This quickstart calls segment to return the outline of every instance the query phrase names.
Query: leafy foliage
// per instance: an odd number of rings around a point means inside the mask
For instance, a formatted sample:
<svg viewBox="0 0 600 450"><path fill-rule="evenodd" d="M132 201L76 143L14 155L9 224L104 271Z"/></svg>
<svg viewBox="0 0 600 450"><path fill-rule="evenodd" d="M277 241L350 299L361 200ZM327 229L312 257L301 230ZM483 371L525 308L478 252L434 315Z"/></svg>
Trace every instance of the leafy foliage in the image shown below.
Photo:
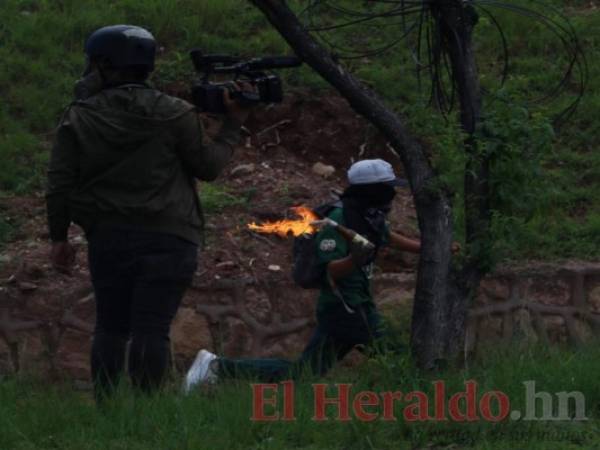
<svg viewBox="0 0 600 450"><path fill-rule="evenodd" d="M599 210L600 190L589 185L584 189L586 202L575 200L578 210L573 208L570 192L574 191L573 179L567 183L563 165L560 171L549 168L552 158L579 150L563 139L559 145L552 126L563 124L559 131L578 129L582 115L573 108L588 109L598 94L590 89L583 95L588 73L587 62L594 59L587 53L597 51L597 38L590 37L591 27L583 28L577 11L551 0L545 2L481 0L461 2L409 1L377 1L360 3L342 0L311 0L301 12L313 33L341 60L370 82L406 115L409 123L430 149L433 164L439 175L438 186L453 193L454 214L458 240L464 237L464 195L463 188L466 157L461 150L462 136L456 128L454 85L445 44L439 28L444 20L438 8L454 5L463 20L476 20L474 41L485 98L483 125L476 133L481 156L492 158L491 173L492 242L480 243L478 253L489 263L504 258L520 258L534 255L547 257L561 246L561 256L592 256L600 251L596 239L578 241L564 229L578 229L574 214ZM434 110L427 111L426 100L447 114L444 121L436 119ZM432 87L428 99L418 87L429 81ZM382 69L369 71L364 62L378 61ZM597 179L597 173L590 164L586 170L588 179ZM584 133L584 139L589 147L591 135ZM597 159L590 155L583 158L589 163ZM555 183L558 173L564 174L559 184ZM407 70L408 65L416 68L414 74ZM598 127L588 122L584 128ZM592 216L586 227L596 222ZM592 76L589 83L597 85ZM582 137L575 132L574 140ZM563 122L569 116L571 123Z"/></svg>
<svg viewBox="0 0 600 450"><path fill-rule="evenodd" d="M526 223L549 207L547 191L550 187L547 179L543 178L542 161L544 156L552 151L553 129L548 119L541 114L531 115L525 109L500 102L484 119L483 124L479 132L482 152L490 159L490 204L492 211L493 244L513 239L514 223ZM490 256L494 260L502 259L510 256L498 252Z"/></svg>
<svg viewBox="0 0 600 450"><path fill-rule="evenodd" d="M509 39L504 28L503 19L513 21L516 17L526 18L528 27L544 32L545 40L541 48L529 48L532 54L542 52L550 36L553 42L554 66L548 70L558 77L550 83L545 83L537 87L544 93L539 98L531 97L535 101L553 99L577 86L578 94L574 96L568 93L569 102L559 114L569 116L580 101L587 79L587 63L576 33L567 17L549 2L482 0L447 0L442 2L434 0L374 0L360 5L348 0L309 0L307 6L300 11L308 27L340 60L352 60L392 53L408 53L416 67L416 75L419 81L424 77L431 86L431 101L441 110L448 112L454 107L456 83L450 63L450 49L442 30L448 26L455 35L460 33L445 17L451 9L463 24L475 24L482 21L488 35L496 37L499 45L495 68L486 73L499 78L501 87L505 84L514 68L509 50ZM528 92L535 94L536 90Z"/></svg>

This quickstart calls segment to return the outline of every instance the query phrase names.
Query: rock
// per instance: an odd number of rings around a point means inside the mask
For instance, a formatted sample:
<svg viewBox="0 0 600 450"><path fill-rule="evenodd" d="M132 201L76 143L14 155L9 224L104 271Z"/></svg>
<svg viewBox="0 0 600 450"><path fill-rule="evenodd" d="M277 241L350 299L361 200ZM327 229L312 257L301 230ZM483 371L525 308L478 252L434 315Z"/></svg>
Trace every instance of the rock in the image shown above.
<svg viewBox="0 0 600 450"><path fill-rule="evenodd" d="M316 174L325 178L327 178L331 176L335 171L334 167L330 165L326 165L320 162L316 162L312 167L312 171Z"/></svg>
<svg viewBox="0 0 600 450"><path fill-rule="evenodd" d="M307 326L302 329L295 332L280 336L273 343L275 348L270 349L265 347L265 354L269 354L276 357L297 358L297 355L301 354L307 343L308 343L313 332L313 322L307 324ZM314 309L308 309L305 314L312 319L314 316ZM281 350L279 354L275 354L278 350L275 345L279 346Z"/></svg>
<svg viewBox="0 0 600 450"><path fill-rule="evenodd" d="M551 343L563 343L563 344L568 342L568 334L565 323L565 319L561 316L557 315L548 315L542 318L546 327L547 333Z"/></svg>
<svg viewBox="0 0 600 450"><path fill-rule="evenodd" d="M19 282L17 285L20 291L25 292L36 290L39 287L35 284L30 282Z"/></svg>
<svg viewBox="0 0 600 450"><path fill-rule="evenodd" d="M309 199L313 198L313 193L309 187L297 185L290 187L288 194L290 198L294 200Z"/></svg>
<svg viewBox="0 0 600 450"><path fill-rule="evenodd" d="M222 328L222 334L228 338L222 342L223 354L235 357L260 356L251 350L256 337L251 331L244 321L232 316L228 316L224 321ZM264 349L262 349L260 355L264 354Z"/></svg>
<svg viewBox="0 0 600 450"><path fill-rule="evenodd" d="M247 164L242 164L237 166L231 170L230 175L230 176L234 177L247 175L254 172L256 168L255 164L251 163Z"/></svg>
<svg viewBox="0 0 600 450"><path fill-rule="evenodd" d="M567 281L559 277L543 276L541 277L531 277L525 280L525 293L524 297L527 301L531 301L543 304L559 306L565 306L570 304L571 298L571 289Z"/></svg>
<svg viewBox="0 0 600 450"><path fill-rule="evenodd" d="M520 307L519 309L513 312L513 318L514 328L513 333L516 337L520 339L524 339L531 342L536 342L538 339L537 335L533 327L531 315L529 311Z"/></svg>
<svg viewBox="0 0 600 450"><path fill-rule="evenodd" d="M510 294L510 281L499 277L495 278L490 277L483 280L482 281L479 288L478 303L492 303L498 301L508 301Z"/></svg>
<svg viewBox="0 0 600 450"><path fill-rule="evenodd" d="M22 269L22 274L27 278L31 280L39 280L45 277L45 271L40 265L34 264L28 264Z"/></svg>
<svg viewBox="0 0 600 450"><path fill-rule="evenodd" d="M15 352L12 362L13 370L17 369L25 373L36 373L49 374L54 363L60 363L60 356L54 354L50 349L50 344L45 336L40 329L20 332L16 341L10 350ZM89 361L89 352L86 358ZM81 345L81 338L78 344Z"/></svg>
<svg viewBox="0 0 600 450"><path fill-rule="evenodd" d="M181 307L178 311L171 328L170 334L174 352L176 356L181 357L190 362L195 356L198 351L203 348L209 349L213 349L213 343L208 322L204 316L191 308L185 307Z"/></svg>
<svg viewBox="0 0 600 450"><path fill-rule="evenodd" d="M600 286L596 286L588 292L588 303L590 304L591 312L599 314L600 312Z"/></svg>
<svg viewBox="0 0 600 450"><path fill-rule="evenodd" d="M235 262L231 261L225 261L217 264L216 264L215 268L221 270L229 270L234 269L237 265Z"/></svg>
<svg viewBox="0 0 600 450"><path fill-rule="evenodd" d="M281 267L278 265L269 265L268 268L268 270L278 272L276 271L281 271Z"/></svg>
<svg viewBox="0 0 600 450"><path fill-rule="evenodd" d="M411 303L414 293L416 282L416 275L413 273L385 273L374 275L372 281L372 288L376 302L379 304L384 304L388 303L397 305Z"/></svg>
<svg viewBox="0 0 600 450"><path fill-rule="evenodd" d="M270 323L272 308L268 294L264 291L251 287L247 287L245 293L245 303L248 313L260 322L266 325Z"/></svg>
<svg viewBox="0 0 600 450"><path fill-rule="evenodd" d="M275 221L284 219L286 217L278 210L273 209L266 207L261 207L260 209L256 208L251 210L250 214L258 220L261 221Z"/></svg>
<svg viewBox="0 0 600 450"><path fill-rule="evenodd" d="M503 317L494 316L491 315L480 318L477 328L477 342L497 342L501 339L503 331Z"/></svg>
<svg viewBox="0 0 600 450"><path fill-rule="evenodd" d="M577 336L582 342L590 342L594 337L594 333L589 323L585 321L578 318L574 318L574 325Z"/></svg>
<svg viewBox="0 0 600 450"><path fill-rule="evenodd" d="M64 333L59 343L54 363L58 370L72 379L81 380L89 380L90 376L90 370L89 363L92 340L92 335L69 327Z"/></svg>

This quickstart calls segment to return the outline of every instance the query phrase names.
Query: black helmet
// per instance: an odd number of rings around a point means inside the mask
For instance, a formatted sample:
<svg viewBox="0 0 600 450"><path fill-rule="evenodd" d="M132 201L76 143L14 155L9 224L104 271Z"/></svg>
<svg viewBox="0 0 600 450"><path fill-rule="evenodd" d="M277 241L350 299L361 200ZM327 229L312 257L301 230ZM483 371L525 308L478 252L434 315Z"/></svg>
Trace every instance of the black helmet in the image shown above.
<svg viewBox="0 0 600 450"><path fill-rule="evenodd" d="M146 68L150 73L154 68L154 63L156 48L156 41L150 32L143 28L129 25L115 25L103 27L97 30L90 35L85 44L85 52L89 60L100 58L106 59L111 66L117 69L135 66Z"/></svg>

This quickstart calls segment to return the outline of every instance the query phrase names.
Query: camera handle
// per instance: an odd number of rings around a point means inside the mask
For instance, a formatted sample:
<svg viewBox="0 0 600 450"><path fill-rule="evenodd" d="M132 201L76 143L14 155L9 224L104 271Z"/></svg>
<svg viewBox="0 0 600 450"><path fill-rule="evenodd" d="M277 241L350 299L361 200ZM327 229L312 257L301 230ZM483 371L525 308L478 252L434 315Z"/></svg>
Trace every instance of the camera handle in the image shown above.
<svg viewBox="0 0 600 450"><path fill-rule="evenodd" d="M245 106L250 106L260 102L260 95L258 92L240 91L230 91L232 100L234 99L242 105Z"/></svg>

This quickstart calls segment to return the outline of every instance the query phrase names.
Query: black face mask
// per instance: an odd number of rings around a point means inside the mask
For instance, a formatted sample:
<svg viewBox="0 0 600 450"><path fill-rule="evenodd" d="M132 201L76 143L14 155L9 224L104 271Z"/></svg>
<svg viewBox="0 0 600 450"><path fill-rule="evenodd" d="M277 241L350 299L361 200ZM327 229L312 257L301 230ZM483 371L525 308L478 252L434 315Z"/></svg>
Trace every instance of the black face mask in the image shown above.
<svg viewBox="0 0 600 450"><path fill-rule="evenodd" d="M385 230L385 223L387 216L391 209L390 205L383 207L367 208L364 212L363 216L366 222L370 225L372 229L383 233Z"/></svg>
<svg viewBox="0 0 600 450"><path fill-rule="evenodd" d="M373 261L377 255L379 248L382 245L385 234L387 216L391 209L391 203L396 193L394 187L381 183L376 184L364 185L353 185L346 189L342 196L344 219L347 226L371 241L376 246L373 256L369 262Z"/></svg>

